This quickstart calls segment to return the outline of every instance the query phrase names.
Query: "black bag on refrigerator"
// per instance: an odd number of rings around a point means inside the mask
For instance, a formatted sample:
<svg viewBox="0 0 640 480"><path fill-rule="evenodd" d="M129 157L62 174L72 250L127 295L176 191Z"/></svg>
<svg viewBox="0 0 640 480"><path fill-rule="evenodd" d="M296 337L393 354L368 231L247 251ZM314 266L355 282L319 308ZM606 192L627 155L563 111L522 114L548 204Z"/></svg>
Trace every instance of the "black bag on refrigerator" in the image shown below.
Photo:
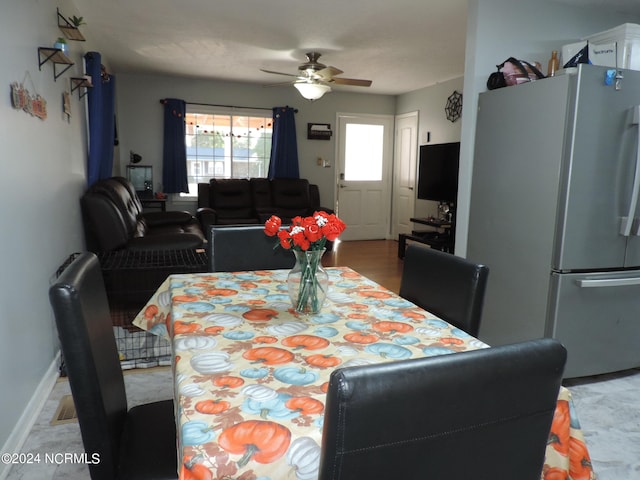
<svg viewBox="0 0 640 480"><path fill-rule="evenodd" d="M490 90L514 85L544 78L546 77L540 70L540 66L532 64L526 61L510 57L501 64L496 66L498 71L491 74L487 81L487 88Z"/></svg>

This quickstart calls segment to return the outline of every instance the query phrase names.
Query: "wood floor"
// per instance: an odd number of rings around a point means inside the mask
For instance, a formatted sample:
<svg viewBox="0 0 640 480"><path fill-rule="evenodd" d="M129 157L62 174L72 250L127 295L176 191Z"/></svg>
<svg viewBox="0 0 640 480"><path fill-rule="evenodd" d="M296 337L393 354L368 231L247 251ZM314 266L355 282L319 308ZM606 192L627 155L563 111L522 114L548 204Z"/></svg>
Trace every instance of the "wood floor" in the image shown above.
<svg viewBox="0 0 640 480"><path fill-rule="evenodd" d="M398 242L394 240L341 241L338 240L333 246L333 250L325 254L322 262L324 266L347 266L392 291L398 293L402 274L403 262L397 255Z"/></svg>

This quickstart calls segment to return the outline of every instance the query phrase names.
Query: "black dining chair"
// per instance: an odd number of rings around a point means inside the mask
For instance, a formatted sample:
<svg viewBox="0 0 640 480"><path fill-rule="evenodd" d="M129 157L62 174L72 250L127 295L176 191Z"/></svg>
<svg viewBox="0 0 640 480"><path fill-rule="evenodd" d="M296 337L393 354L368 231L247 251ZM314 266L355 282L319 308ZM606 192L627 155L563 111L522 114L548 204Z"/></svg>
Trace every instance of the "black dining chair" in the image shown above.
<svg viewBox="0 0 640 480"><path fill-rule="evenodd" d="M102 274L97 257L92 253L82 253L69 264L50 288L49 295L55 318L63 356L80 427L84 448L90 459L100 460L89 464L90 477L94 480L128 479L133 480L160 480L177 478L176 432L173 401L169 400L140 405L128 410L124 380L118 355Z"/></svg>
<svg viewBox="0 0 640 480"><path fill-rule="evenodd" d="M453 354L338 369L331 374L326 401L320 463L319 480L368 480L372 479L433 480L506 479L540 480L546 447L556 406L567 353L560 343L551 339L540 339L517 344Z"/></svg>
<svg viewBox="0 0 640 480"><path fill-rule="evenodd" d="M412 302L473 336L478 336L489 269L486 265L477 264L449 253L445 253L413 242L407 247L399 292L400 296Z"/></svg>
<svg viewBox="0 0 640 480"><path fill-rule="evenodd" d="M295 263L295 257L292 251L276 246L278 239L274 237L270 237L265 234L264 225L213 225L209 227L208 234L209 256L209 272L221 272L254 270L291 269Z"/></svg>

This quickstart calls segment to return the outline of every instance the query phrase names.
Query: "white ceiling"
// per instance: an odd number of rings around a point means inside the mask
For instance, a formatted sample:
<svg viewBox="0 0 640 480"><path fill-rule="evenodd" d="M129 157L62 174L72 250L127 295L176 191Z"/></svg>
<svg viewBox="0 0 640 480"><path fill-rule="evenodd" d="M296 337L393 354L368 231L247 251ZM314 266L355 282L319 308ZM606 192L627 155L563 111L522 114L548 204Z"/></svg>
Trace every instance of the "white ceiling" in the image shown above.
<svg viewBox="0 0 640 480"><path fill-rule="evenodd" d="M371 88L338 86L335 90L385 94L400 94L460 76L464 70L464 60L467 0L269 0L72 0L87 23L81 30L103 56L104 61L114 73L156 73L265 84L287 81L287 77L260 72L261 68L295 74L299 65L305 61L305 52L314 50L322 53L321 62L344 70L343 77L373 80ZM605 5L616 10L640 14L640 2L636 0L556 0L575 5Z"/></svg>

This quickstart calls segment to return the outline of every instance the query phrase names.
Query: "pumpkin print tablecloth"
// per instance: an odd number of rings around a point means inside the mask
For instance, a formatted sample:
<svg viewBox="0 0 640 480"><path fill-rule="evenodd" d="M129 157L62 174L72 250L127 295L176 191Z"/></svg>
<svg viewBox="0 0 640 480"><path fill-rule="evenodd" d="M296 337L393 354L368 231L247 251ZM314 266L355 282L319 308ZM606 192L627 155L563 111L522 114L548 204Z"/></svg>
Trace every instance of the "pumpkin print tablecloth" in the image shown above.
<svg viewBox="0 0 640 480"><path fill-rule="evenodd" d="M325 396L331 371L338 367L453 353L489 347L479 340L456 328L346 267L327 268L330 278L329 294L320 314L306 316L294 313L286 288L287 270L171 275L161 286L135 320L133 325L170 339L172 343L180 479L315 480L318 473ZM569 391L562 388L548 445L543 480L594 478L582 434L573 411Z"/></svg>

